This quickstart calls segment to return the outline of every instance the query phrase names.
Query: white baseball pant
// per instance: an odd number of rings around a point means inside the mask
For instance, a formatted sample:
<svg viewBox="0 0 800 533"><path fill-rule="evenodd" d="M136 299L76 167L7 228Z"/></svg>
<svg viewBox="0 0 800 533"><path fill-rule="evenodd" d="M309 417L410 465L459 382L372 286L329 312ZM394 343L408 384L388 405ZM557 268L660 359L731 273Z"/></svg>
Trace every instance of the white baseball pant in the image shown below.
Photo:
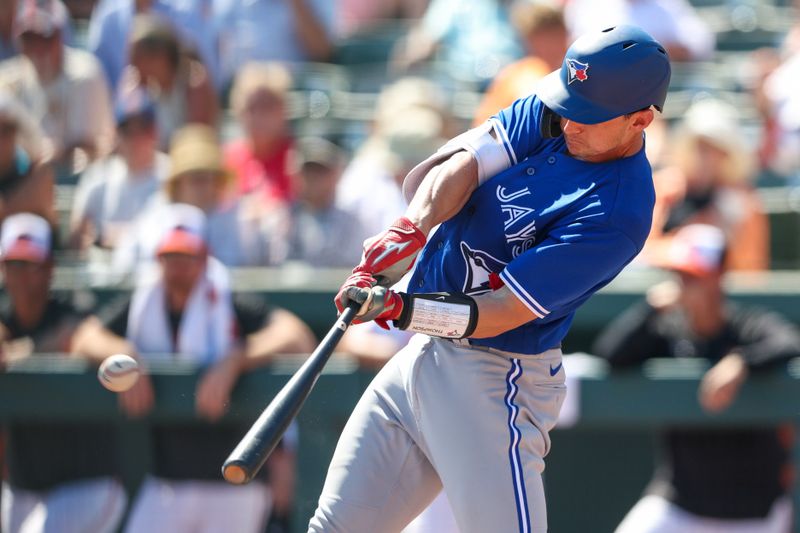
<svg viewBox="0 0 800 533"><path fill-rule="evenodd" d="M344 429L332 459L316 513L309 524L310 533L376 533L401 531L444 487L461 533L484 533L489 531L546 533L547 523L544 492L541 475L550 446L549 431L554 425L566 392L559 348L536 355L523 355L459 345L450 341L418 335L383 367L361 398Z"/></svg>

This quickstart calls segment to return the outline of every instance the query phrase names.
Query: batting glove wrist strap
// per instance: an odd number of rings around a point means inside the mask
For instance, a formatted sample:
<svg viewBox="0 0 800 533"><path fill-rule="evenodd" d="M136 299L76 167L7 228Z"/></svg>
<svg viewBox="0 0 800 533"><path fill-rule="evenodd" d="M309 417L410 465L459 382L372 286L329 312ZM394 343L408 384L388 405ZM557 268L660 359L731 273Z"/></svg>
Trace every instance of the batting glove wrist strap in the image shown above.
<svg viewBox="0 0 800 533"><path fill-rule="evenodd" d="M402 276L411 269L419 252L424 246L426 242L426 235L406 217L402 217L396 221L385 231L365 241L361 264L357 266L354 272L366 272L372 275L380 286L388 287L399 281Z"/></svg>
<svg viewBox="0 0 800 533"><path fill-rule="evenodd" d="M467 338L475 331L478 319L478 308L474 299L467 295L459 293L444 293L407 294L399 293L403 299L402 311L398 319L394 321L395 328L402 329L444 338Z"/></svg>

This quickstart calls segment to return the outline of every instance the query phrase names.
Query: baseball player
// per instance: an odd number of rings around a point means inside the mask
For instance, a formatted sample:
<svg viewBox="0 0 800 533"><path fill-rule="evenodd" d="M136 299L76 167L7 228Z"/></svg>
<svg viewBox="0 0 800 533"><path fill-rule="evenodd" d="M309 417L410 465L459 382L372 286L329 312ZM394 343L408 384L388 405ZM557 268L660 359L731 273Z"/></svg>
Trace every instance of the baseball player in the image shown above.
<svg viewBox="0 0 800 533"><path fill-rule="evenodd" d="M546 532L547 523L542 473L550 444L549 434L566 393L560 347L576 309L638 254L650 229L654 195L650 166L645 156L643 131L664 103L671 74L665 49L641 28L620 26L582 36L568 49L561 68L544 78L534 94L518 101L480 126L455 138L409 173L403 187L410 202L406 213L385 232L366 242L362 260L337 294L338 307L365 298L357 318L418 333L378 374L358 403L339 440L310 530L316 532L376 533L401 530L444 487L461 532ZM416 263L405 294L388 288Z"/></svg>

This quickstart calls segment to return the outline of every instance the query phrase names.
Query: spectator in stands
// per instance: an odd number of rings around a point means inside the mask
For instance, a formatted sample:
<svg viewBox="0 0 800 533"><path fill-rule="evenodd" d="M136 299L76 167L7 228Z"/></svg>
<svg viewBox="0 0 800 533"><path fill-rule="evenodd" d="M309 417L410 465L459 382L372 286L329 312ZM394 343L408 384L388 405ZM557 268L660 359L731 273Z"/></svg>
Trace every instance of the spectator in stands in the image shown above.
<svg viewBox="0 0 800 533"><path fill-rule="evenodd" d="M284 63L329 62L333 52L334 17L340 0L290 0L275 2L219 0L216 5L215 17L219 24L220 63L222 67L222 86L227 86L241 68L250 61L276 61Z"/></svg>
<svg viewBox="0 0 800 533"><path fill-rule="evenodd" d="M408 172L421 161L445 143L442 117L429 108L411 106L379 120L374 132L358 150L350 164L345 171L337 190L337 205L344 210L353 214L358 218L361 235L365 238L379 233L386 225L391 223L404 213L407 204L402 192L402 183Z"/></svg>
<svg viewBox="0 0 800 533"><path fill-rule="evenodd" d="M130 298L113 306L101 320L87 321L76 335L76 349L98 359L114 353L129 353L147 367L148 361L173 360L191 362L204 370L196 388L195 404L197 416L206 423L196 422L190 425L153 424L153 476L147 479L135 502L126 530L131 533L161 531L215 531L262 532L270 504L269 492L265 484L257 482L246 486L232 486L220 479L219 467L247 428L221 420L228 408L231 393L240 375L272 360L276 354L306 353L313 348L313 337L309 329L294 315L284 310L267 308L263 302L231 295L227 270L207 252L209 244L205 236L209 228L202 210L185 204L173 204L165 214L157 248L158 268L153 279L141 279ZM138 417L149 412L157 400L146 370L131 390L119 394L121 407L129 416Z"/></svg>
<svg viewBox="0 0 800 533"><path fill-rule="evenodd" d="M754 168L751 152L741 135L738 110L722 101L708 98L697 102L688 109L681 124L677 127L673 141L672 165L654 174L656 201L651 232L642 257L646 260L661 253L659 248L669 244L670 238L676 229L689 223L708 223L722 228L730 240L726 268L733 270L763 270L769 267L769 223L758 197L751 184Z"/></svg>
<svg viewBox="0 0 800 533"><path fill-rule="evenodd" d="M124 489L116 478L118 471L113 426L103 423L45 420L6 423L7 448L6 453L7 479L3 482L1 531L6 532L43 533L59 531L115 533L125 510L127 499ZM31 213L19 213L4 219L0 236L0 264L7 296L0 304L0 360L15 361L21 358L69 352L76 327L85 311L66 297L56 297L50 291L54 263L52 253L53 245L51 227L45 219Z"/></svg>
<svg viewBox="0 0 800 533"><path fill-rule="evenodd" d="M215 133L209 126L198 124L190 124L175 133L170 153L170 165L169 174L164 184L162 197L143 213L137 223L136 231L128 235L115 251L114 261L116 268L128 272L153 258L156 245L153 237L158 235L165 211L169 212L170 208L164 204L185 203L200 208L208 218L208 242L211 254L227 266L255 266L275 264L286 247L274 240L263 221L262 211L251 197L230 199L230 190L234 178L223 162L222 151Z"/></svg>
<svg viewBox="0 0 800 533"><path fill-rule="evenodd" d="M703 409L712 414L722 412L733 403L748 375L800 355L800 331L776 314L743 307L727 300L722 284L726 238L718 228L706 225L690 225L681 229L660 263L680 276L677 284L655 287L649 291L647 301L635 306L621 316L598 338L593 351L616 367L636 365L651 357L702 358L714 365L703 375L698 392L698 400ZM765 427L728 429L668 428L661 437L662 449L654 477L643 496L618 527L617 533L676 532L783 532L791 530L792 507L789 495L791 476L790 428Z"/></svg>
<svg viewBox="0 0 800 533"><path fill-rule="evenodd" d="M795 185L800 184L800 96L794 88L800 79L800 49L796 49L781 58L770 54L767 66L762 65L764 71L757 85L755 94L758 107L763 119L763 130L760 151L761 164L767 170ZM800 28L794 32L800 36Z"/></svg>
<svg viewBox="0 0 800 533"><path fill-rule="evenodd" d="M592 30L601 29L621 24L633 24L641 27L665 46L672 61L692 61L712 59L715 46L715 37L710 29L687 0L611 0L600 2L589 0L571 0L566 3L565 14L567 25L573 38Z"/></svg>
<svg viewBox="0 0 800 533"><path fill-rule="evenodd" d="M213 19L213 0L99 0L93 11L89 26L88 47L98 58L102 64L112 91L117 91L124 69L129 63L129 37L135 15L149 13L163 18L171 23L178 33L182 42L201 59L204 65L208 70L216 88L219 88L218 30Z"/></svg>
<svg viewBox="0 0 800 533"><path fill-rule="evenodd" d="M239 195L252 194L262 197L265 208L270 208L278 204L286 204L294 199L293 179L291 173L291 156L294 140L288 123L287 108L287 95L292 83L291 77L287 69L279 63L248 63L239 71L231 92L231 106L244 134L242 138L229 142L225 147L225 161L237 177L237 191Z"/></svg>
<svg viewBox="0 0 800 533"><path fill-rule="evenodd" d="M85 249L93 245L108 249L114 248L135 220L148 205L159 190L168 173L169 160L167 155L157 150L158 136L155 120L155 104L146 92L139 88L119 95L115 110L117 129L117 149L115 154L94 163L85 171L76 194L72 212L70 241L73 247Z"/></svg>
<svg viewBox="0 0 800 533"><path fill-rule="evenodd" d="M403 21L417 19L422 17L428 4L428 0L340 0L339 8L336 17L336 35L341 38L346 38L363 33L378 30L386 21L393 20Z"/></svg>
<svg viewBox="0 0 800 533"><path fill-rule="evenodd" d="M141 86L147 90L156 103L160 149L166 149L169 145L174 132L189 123L200 123L216 127L219 109L217 98L209 73L202 63L183 49L177 33L169 22L149 13L134 17L130 38L130 67L123 75L119 91L126 91L132 86Z"/></svg>
<svg viewBox="0 0 800 533"><path fill-rule="evenodd" d="M14 23L17 5L14 0L10 0L0 4L0 61L11 58L19 53L14 32Z"/></svg>
<svg viewBox="0 0 800 533"><path fill-rule="evenodd" d="M509 0L431 0L423 17L406 38L399 43L393 61L394 68L402 72L434 57L442 61L448 71L455 79L482 84L490 81L506 65L522 56L522 49L509 17Z"/></svg>
<svg viewBox="0 0 800 533"><path fill-rule="evenodd" d="M532 93L535 85L543 76L560 68L568 46L568 36L562 9L551 5L534 3L528 0L524 0L516 3L512 8L511 15L512 21L520 37L527 56L503 68L488 88L474 116L473 125L477 126L499 111L509 106L516 100Z"/></svg>
<svg viewBox="0 0 800 533"><path fill-rule="evenodd" d="M22 212L30 212L44 217L51 222L55 222L53 172L49 162L49 152L48 145L33 119L19 103L8 94L0 91L0 221L12 214Z"/></svg>
<svg viewBox="0 0 800 533"><path fill-rule="evenodd" d="M19 39L21 55L0 63L0 87L9 90L39 122L52 145L54 160L59 167L59 174L70 174L83 168L88 161L104 155L109 151L113 135L113 122L109 91L99 63L91 53L65 46L62 38L64 29L68 23L68 14L61 0L25 0L18 9L15 24L15 33Z"/></svg>
<svg viewBox="0 0 800 533"><path fill-rule="evenodd" d="M288 260L301 261L316 267L347 267L361 256L364 236L355 215L343 210L335 205L336 190L345 162L344 153L335 145L321 138L306 138L298 141L296 148L298 193L297 198L288 211L288 220L285 224L288 230L287 243Z"/></svg>

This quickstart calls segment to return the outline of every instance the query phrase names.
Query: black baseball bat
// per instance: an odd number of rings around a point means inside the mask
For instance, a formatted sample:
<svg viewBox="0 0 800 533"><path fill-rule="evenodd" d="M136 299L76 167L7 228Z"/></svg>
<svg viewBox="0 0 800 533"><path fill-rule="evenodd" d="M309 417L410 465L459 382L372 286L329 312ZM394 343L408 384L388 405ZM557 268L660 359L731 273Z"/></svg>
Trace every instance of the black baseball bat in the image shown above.
<svg viewBox="0 0 800 533"><path fill-rule="evenodd" d="M316 383L322 371L342 336L360 308L361 303L352 300L314 351L267 406L221 467L224 480L234 484L245 484L252 480L263 465L282 437L290 423L294 419Z"/></svg>

